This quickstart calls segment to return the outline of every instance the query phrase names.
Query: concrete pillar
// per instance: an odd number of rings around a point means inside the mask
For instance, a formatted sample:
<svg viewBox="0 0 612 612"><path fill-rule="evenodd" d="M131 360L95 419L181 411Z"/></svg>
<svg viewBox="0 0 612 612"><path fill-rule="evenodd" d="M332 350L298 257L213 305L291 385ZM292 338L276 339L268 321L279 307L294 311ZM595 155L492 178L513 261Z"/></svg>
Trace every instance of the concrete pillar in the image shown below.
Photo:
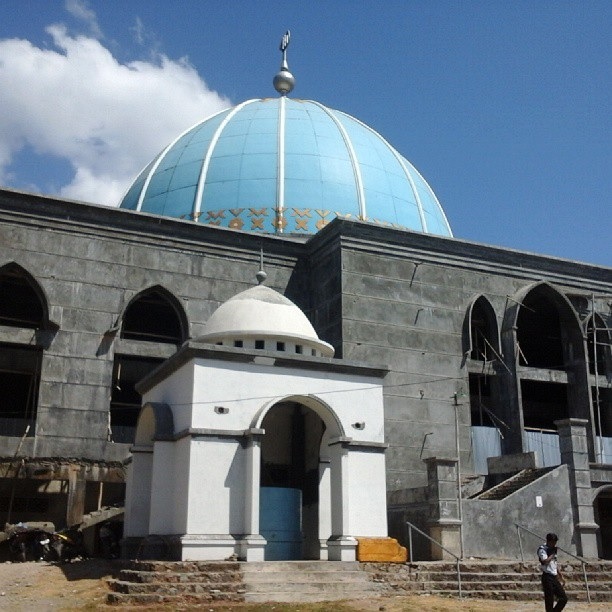
<svg viewBox="0 0 612 612"><path fill-rule="evenodd" d="M69 527L80 524L83 519L85 504L86 484L83 469L79 467L70 467L68 483L68 494L66 516L66 525Z"/></svg>
<svg viewBox="0 0 612 612"><path fill-rule="evenodd" d="M327 539L332 535L331 516L331 508L330 461L327 459L320 459L319 464L319 500L318 504L319 516L318 524L319 534L319 543L320 553L319 557L322 561L328 559Z"/></svg>
<svg viewBox="0 0 612 612"><path fill-rule="evenodd" d="M354 561L356 557L357 540L349 535L351 533L349 521L350 514L349 509L349 469L348 450L343 443L347 440L343 438L338 438L330 443L331 471L331 516L332 536L327 540L328 552L328 559L332 561Z"/></svg>
<svg viewBox="0 0 612 612"><path fill-rule="evenodd" d="M238 542L238 557L247 561L263 561L266 541L260 534L260 482L261 460L261 438L264 433L263 429L250 429L247 434L245 481L245 516L244 535Z"/></svg>
<svg viewBox="0 0 612 612"><path fill-rule="evenodd" d="M588 420L571 418L555 421L559 434L561 458L562 463L568 465L568 470L570 482L571 498L574 520L576 546L578 554L587 558L598 558L598 553L596 533L599 528L594 519L593 499L590 476L587 432Z"/></svg>
<svg viewBox="0 0 612 612"><path fill-rule="evenodd" d="M429 511L430 515L429 524L429 536L459 557L461 553L461 522L459 514L459 504L457 482L457 459L432 457L424 460L427 466ZM431 543L431 556L433 560L449 559L454 558L436 544Z"/></svg>
<svg viewBox="0 0 612 612"><path fill-rule="evenodd" d="M132 460L127 468L126 479L125 511L124 526L124 537L146 537L149 533L149 527L151 496L151 486L153 459L153 447L132 446L131 450L132 454Z"/></svg>

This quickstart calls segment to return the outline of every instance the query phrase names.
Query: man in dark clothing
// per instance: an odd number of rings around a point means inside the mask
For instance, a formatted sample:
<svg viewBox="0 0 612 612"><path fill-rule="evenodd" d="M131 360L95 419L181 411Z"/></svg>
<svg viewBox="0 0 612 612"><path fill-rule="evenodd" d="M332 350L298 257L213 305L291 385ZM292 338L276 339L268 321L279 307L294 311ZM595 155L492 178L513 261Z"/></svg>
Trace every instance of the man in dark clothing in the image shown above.
<svg viewBox="0 0 612 612"><path fill-rule="evenodd" d="M557 557L557 544L558 538L556 534L552 533L548 533L546 537L546 543L538 547L537 553L542 569L542 586L544 594L546 612L561 611L567 603L568 599L565 592L564 587L565 582L558 568ZM557 600L556 606L555 599Z"/></svg>

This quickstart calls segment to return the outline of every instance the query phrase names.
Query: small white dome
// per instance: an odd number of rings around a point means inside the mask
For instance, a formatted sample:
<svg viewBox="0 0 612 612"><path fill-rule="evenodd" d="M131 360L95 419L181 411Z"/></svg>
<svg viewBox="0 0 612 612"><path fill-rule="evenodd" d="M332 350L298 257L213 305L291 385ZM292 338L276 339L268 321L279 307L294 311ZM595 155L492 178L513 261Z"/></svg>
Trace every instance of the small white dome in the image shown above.
<svg viewBox="0 0 612 612"><path fill-rule="evenodd" d="M279 293L264 285L258 285L236 295L224 303L211 315L199 340L208 343L301 354L331 357L334 353L333 347L320 339L307 317L294 303Z"/></svg>

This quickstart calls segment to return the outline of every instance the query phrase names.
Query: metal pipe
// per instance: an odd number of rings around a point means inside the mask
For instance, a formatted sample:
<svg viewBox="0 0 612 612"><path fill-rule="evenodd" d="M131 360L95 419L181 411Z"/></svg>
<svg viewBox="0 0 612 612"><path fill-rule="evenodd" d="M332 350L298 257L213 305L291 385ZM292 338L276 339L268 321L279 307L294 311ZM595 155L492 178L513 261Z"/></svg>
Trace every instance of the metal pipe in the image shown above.
<svg viewBox="0 0 612 612"><path fill-rule="evenodd" d="M516 526L517 528L517 532L521 557L521 562L524 563L524 554L522 542L522 536L519 527L518 523Z"/></svg>
<svg viewBox="0 0 612 612"><path fill-rule="evenodd" d="M591 323L593 331L593 360L595 384L595 399L597 414L597 422L599 433L597 441L599 453L599 459L602 464L604 463L603 442L603 433L601 425L601 409L599 392L598 377L597 350L597 333L595 315L595 296L593 293L592 298L592 306Z"/></svg>
<svg viewBox="0 0 612 612"><path fill-rule="evenodd" d="M463 523L462 500L461 475L460 443L459 436L459 409L460 405L457 398L457 393L454 394L455 416L456 451L457 453L457 477L458 499L458 516L460 523L459 527L460 539L460 553L462 559L464 556L464 542Z"/></svg>
<svg viewBox="0 0 612 612"><path fill-rule="evenodd" d="M411 530L413 529L420 534L430 541L435 544L442 550L453 557L456 561L458 588L459 597L462 598L461 576L460 565L460 558L452 552L446 548L439 542L430 536L408 521L406 521L410 531L409 532L411 535ZM413 562L411 556L411 563Z"/></svg>

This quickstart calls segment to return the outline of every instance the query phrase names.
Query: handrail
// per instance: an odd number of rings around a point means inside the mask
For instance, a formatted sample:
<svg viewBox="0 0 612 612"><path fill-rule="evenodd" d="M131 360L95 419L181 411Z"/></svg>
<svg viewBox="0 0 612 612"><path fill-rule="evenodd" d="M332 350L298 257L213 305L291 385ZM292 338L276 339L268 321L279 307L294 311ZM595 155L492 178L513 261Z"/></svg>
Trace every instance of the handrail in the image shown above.
<svg viewBox="0 0 612 612"><path fill-rule="evenodd" d="M587 561L580 557L566 550L561 547L557 546L558 549L569 556L579 561L582 565L583 575L587 596L588 603L590 604L591 600L586 568ZM521 529L542 540L546 538L517 523L515 523L517 530L521 555L521 562L525 564L522 542Z"/></svg>
<svg viewBox="0 0 612 612"><path fill-rule="evenodd" d="M455 554L446 548L439 542L425 533L409 521L406 521L409 531L409 547L410 563L413 563L412 531L413 529L443 550L456 559L456 568L458 587L458 592L459 598L462 598L462 590L460 564L460 557Z"/></svg>

